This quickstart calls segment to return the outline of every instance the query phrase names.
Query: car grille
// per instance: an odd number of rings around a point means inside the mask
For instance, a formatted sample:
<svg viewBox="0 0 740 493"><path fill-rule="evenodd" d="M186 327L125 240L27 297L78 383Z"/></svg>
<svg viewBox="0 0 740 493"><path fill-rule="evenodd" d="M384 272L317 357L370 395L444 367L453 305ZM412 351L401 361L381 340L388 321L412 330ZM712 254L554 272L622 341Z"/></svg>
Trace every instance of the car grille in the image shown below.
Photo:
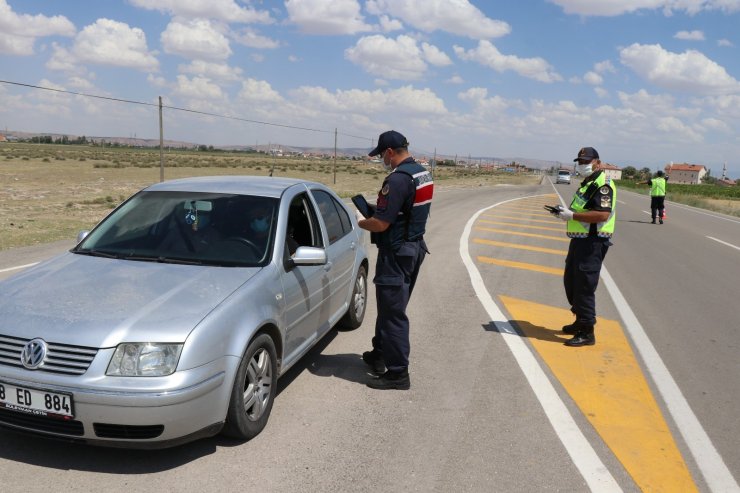
<svg viewBox="0 0 740 493"><path fill-rule="evenodd" d="M3 409L0 409L0 424L3 424L39 432L53 433L76 436L81 436L84 434L83 425L80 421L70 420L60 420L20 413Z"/></svg>
<svg viewBox="0 0 740 493"><path fill-rule="evenodd" d="M98 349L94 348L53 343L47 342L47 354L43 364L34 371L73 375L81 375L85 373L97 353ZM24 368L21 362L21 353L24 346L32 339L26 339L8 336L0 334L0 365Z"/></svg>
<svg viewBox="0 0 740 493"><path fill-rule="evenodd" d="M126 439L146 439L155 438L161 435L164 430L164 425L158 425L137 426L133 425L122 425L99 423L93 423L93 425L96 436L103 438Z"/></svg>

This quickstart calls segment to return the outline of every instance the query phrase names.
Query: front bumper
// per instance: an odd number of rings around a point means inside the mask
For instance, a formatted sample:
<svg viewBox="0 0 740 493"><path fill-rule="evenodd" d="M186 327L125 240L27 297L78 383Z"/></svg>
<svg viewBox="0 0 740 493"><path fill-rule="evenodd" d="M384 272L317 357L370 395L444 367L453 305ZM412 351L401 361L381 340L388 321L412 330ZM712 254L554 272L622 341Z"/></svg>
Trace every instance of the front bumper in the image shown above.
<svg viewBox="0 0 740 493"><path fill-rule="evenodd" d="M218 433L225 419L231 392L231 387L240 359L227 356L200 367L184 371L178 371L167 377L100 377L97 382L87 381L87 385L72 385L74 378L47 376L37 374L0 368L0 380L16 386L34 387L53 392L64 392L73 394L75 414L73 420L59 420L0 409L0 426L62 439L78 440L105 446L144 448L162 448Z"/></svg>

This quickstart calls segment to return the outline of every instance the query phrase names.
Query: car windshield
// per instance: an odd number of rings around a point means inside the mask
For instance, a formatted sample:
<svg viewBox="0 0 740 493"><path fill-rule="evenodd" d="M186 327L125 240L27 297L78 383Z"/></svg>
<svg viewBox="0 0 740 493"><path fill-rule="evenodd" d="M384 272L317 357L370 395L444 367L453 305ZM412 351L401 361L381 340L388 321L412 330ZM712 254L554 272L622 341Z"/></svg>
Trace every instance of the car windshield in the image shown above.
<svg viewBox="0 0 740 493"><path fill-rule="evenodd" d="M130 260L233 267L252 267L266 265L270 260L277 219L278 199L264 197L228 194L165 191L149 192L144 191L135 195L100 223L72 252L80 254Z"/></svg>
<svg viewBox="0 0 740 493"><path fill-rule="evenodd" d="M569 171L567 171L561 170L560 172L559 170L559 175L562 176L568 176L570 175Z"/></svg>

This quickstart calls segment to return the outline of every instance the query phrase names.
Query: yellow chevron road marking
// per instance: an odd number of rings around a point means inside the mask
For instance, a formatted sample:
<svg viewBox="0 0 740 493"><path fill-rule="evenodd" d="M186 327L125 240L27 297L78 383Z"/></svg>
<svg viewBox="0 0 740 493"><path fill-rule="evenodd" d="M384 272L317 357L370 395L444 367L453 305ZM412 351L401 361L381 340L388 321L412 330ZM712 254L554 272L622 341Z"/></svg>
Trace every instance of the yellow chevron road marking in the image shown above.
<svg viewBox="0 0 740 493"><path fill-rule="evenodd" d="M478 220L482 223L491 224L510 226L526 229L531 229L551 231L557 231L562 233L564 229L563 227L557 227L559 228L551 227L537 226L527 225L520 222L516 223L497 221L482 219Z"/></svg>
<svg viewBox="0 0 740 493"><path fill-rule="evenodd" d="M529 219L526 215L512 216L503 215L497 214L482 214L481 217L488 217L498 219L511 219L516 220L521 222L525 218L527 219L527 223L533 222L538 223L548 224L552 225L553 224L557 224L552 218L548 220L542 219ZM560 229L564 231L564 227Z"/></svg>
<svg viewBox="0 0 740 493"><path fill-rule="evenodd" d="M493 228L475 227L474 229L478 231L484 231L489 232L502 233L517 236L521 236L538 238L568 243L571 239L563 236L545 235L529 233L519 232L515 232L507 230Z"/></svg>
<svg viewBox="0 0 740 493"><path fill-rule="evenodd" d="M618 322L600 318L596 328L597 345L572 349L561 344L567 338L559 331L562 325L572 322L573 317L569 310L506 296L499 296L509 314L598 433L642 491L687 492L698 491L629 344Z"/></svg>
<svg viewBox="0 0 740 493"><path fill-rule="evenodd" d="M560 250L526 245L483 239L476 238L472 240L475 243L493 246L497 246L538 252L566 256L567 254L567 250Z"/></svg>
<svg viewBox="0 0 740 493"><path fill-rule="evenodd" d="M563 276L564 270L561 268L553 268L536 264L533 264L521 262L498 259L482 256L478 256L477 259L480 262L508 267L523 269L560 276Z"/></svg>

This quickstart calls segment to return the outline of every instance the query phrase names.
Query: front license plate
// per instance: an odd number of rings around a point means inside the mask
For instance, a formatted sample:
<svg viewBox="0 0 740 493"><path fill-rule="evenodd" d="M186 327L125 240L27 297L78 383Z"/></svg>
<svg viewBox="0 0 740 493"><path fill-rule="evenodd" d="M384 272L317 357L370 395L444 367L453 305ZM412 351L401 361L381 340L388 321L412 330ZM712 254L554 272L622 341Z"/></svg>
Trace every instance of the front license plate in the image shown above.
<svg viewBox="0 0 740 493"><path fill-rule="evenodd" d="M64 393L50 392L38 389L17 386L2 382L0 382L0 407L30 415L69 419L74 417L73 400L72 395Z"/></svg>

